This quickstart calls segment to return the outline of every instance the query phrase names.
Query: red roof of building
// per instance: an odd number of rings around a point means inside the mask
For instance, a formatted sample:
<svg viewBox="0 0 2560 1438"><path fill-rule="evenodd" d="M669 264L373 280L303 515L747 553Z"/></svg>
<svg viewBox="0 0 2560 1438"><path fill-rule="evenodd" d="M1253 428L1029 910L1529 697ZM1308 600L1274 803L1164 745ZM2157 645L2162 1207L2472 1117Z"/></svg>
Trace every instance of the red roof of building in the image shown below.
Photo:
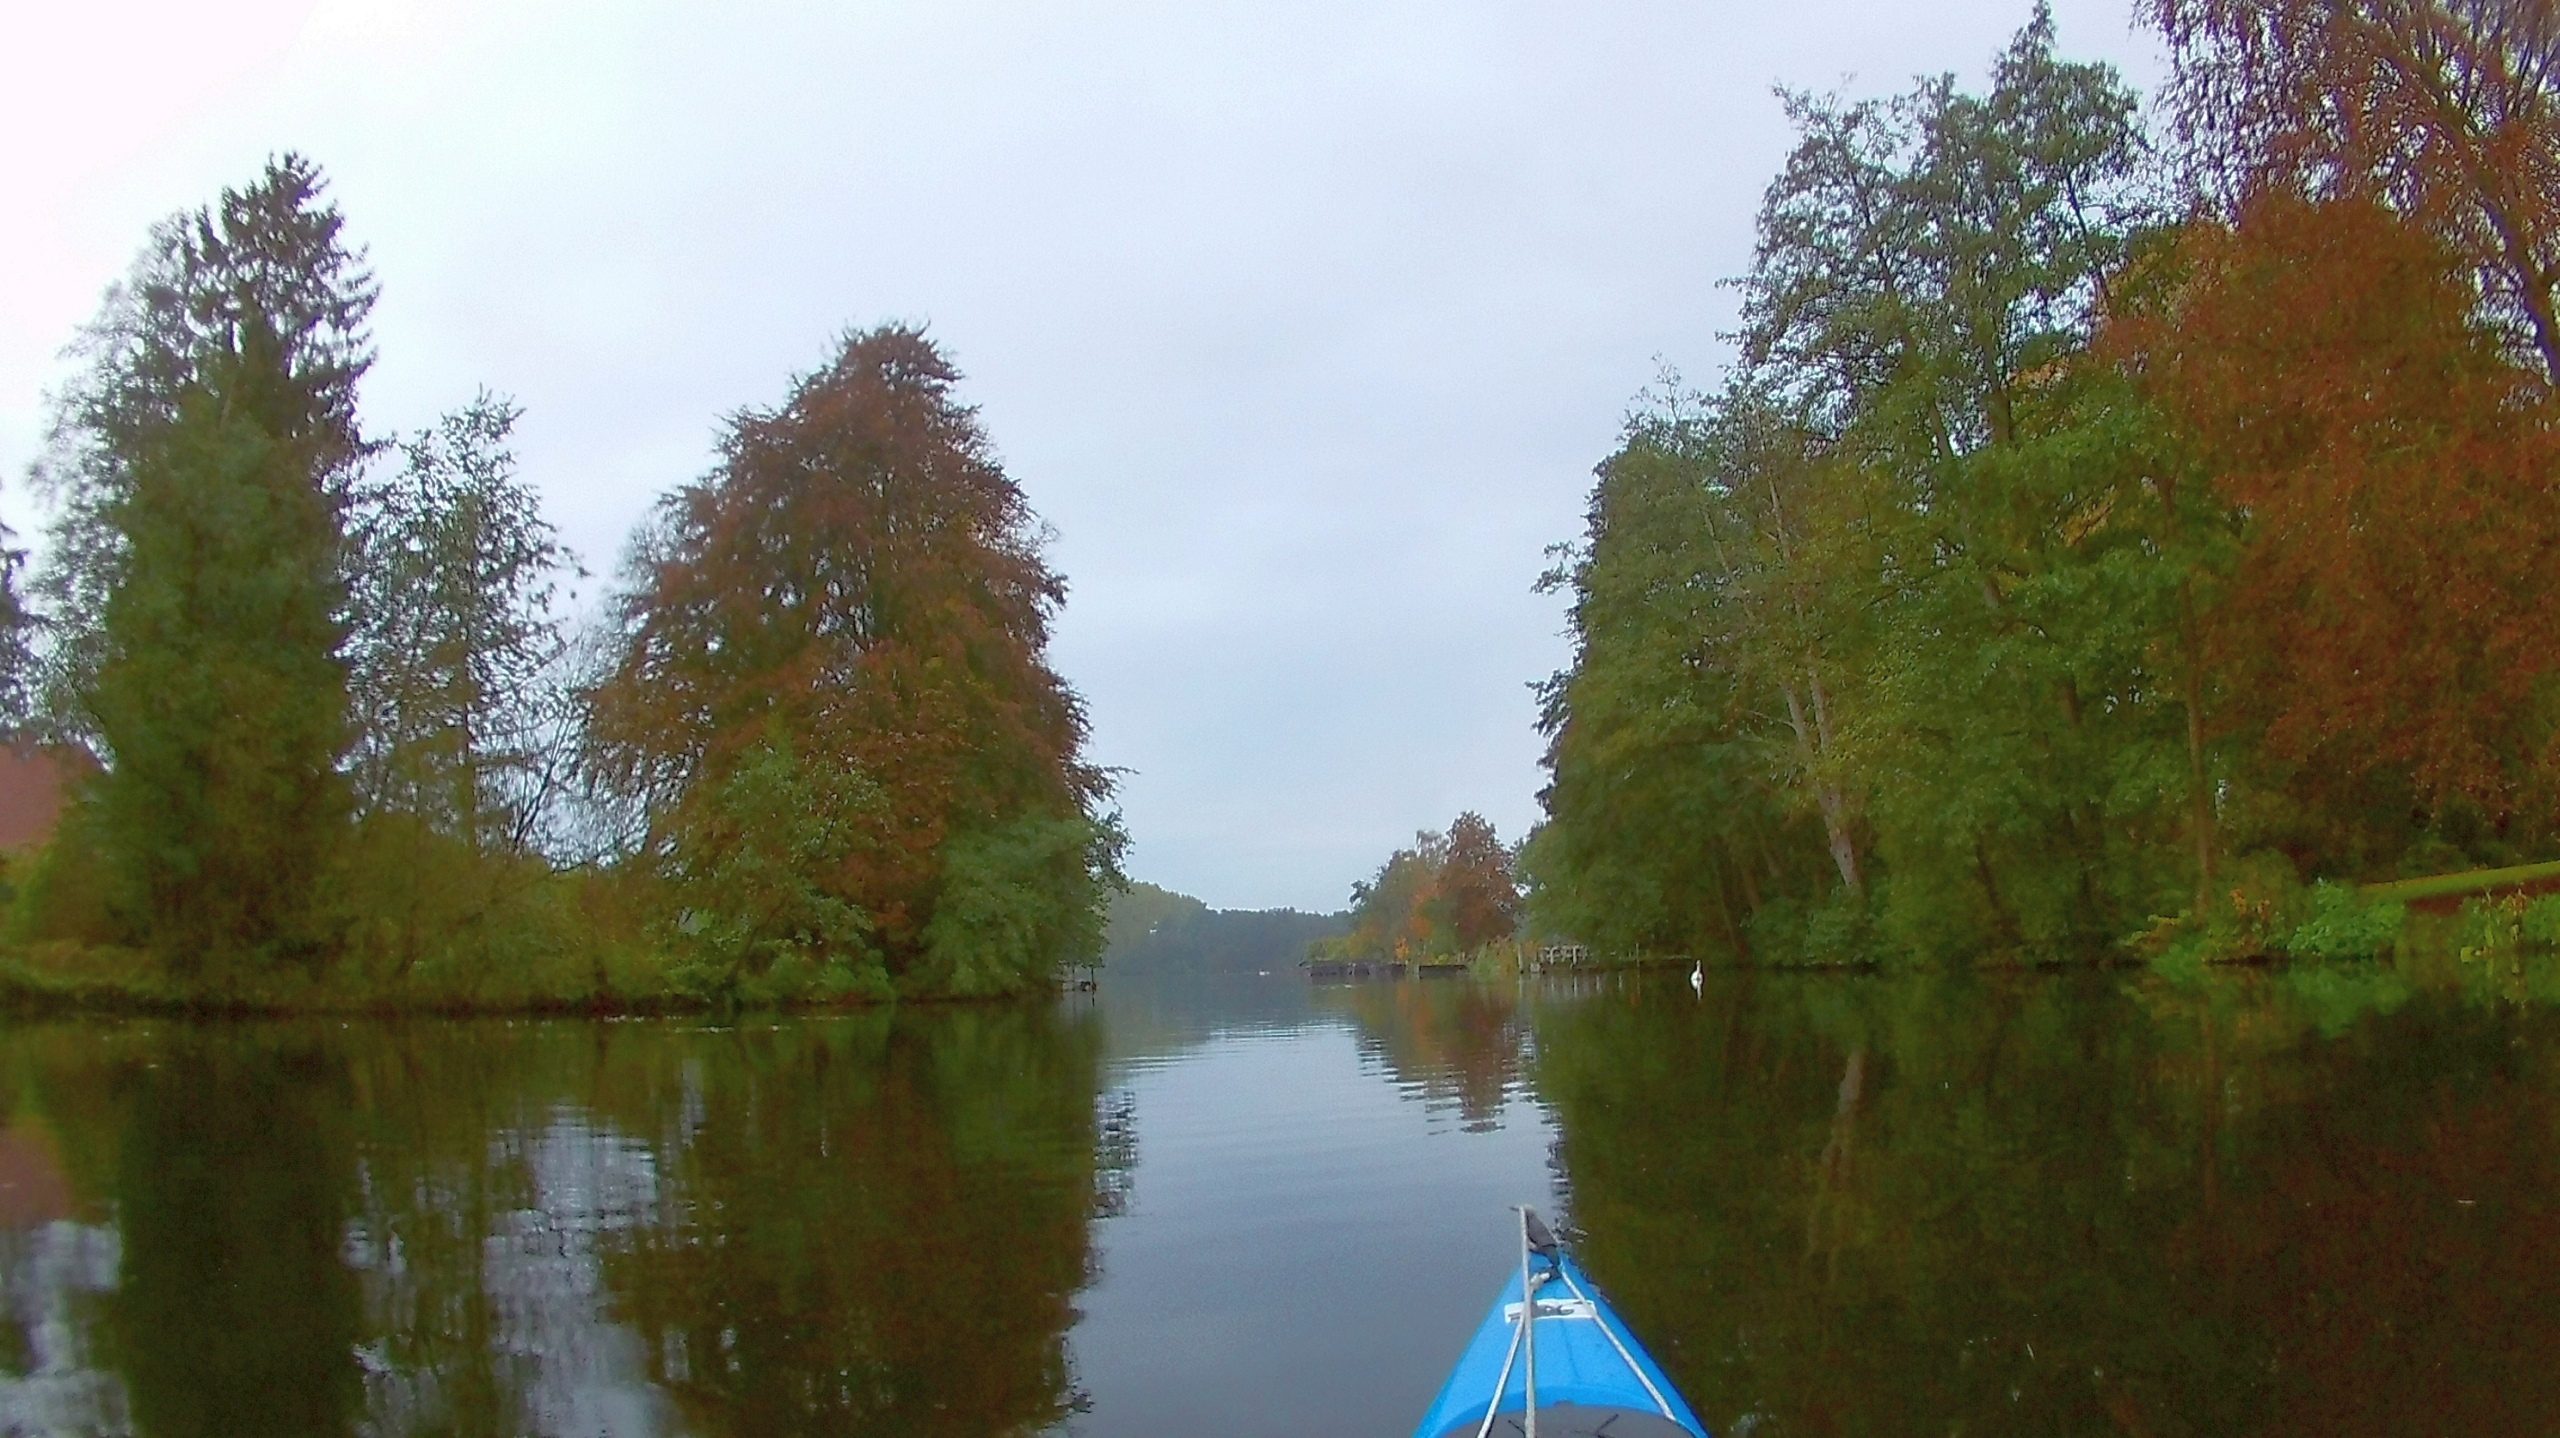
<svg viewBox="0 0 2560 1438"><path fill-rule="evenodd" d="M41 844L51 836L72 785L98 770L97 762L85 749L21 741L0 744L0 851L15 851Z"/></svg>

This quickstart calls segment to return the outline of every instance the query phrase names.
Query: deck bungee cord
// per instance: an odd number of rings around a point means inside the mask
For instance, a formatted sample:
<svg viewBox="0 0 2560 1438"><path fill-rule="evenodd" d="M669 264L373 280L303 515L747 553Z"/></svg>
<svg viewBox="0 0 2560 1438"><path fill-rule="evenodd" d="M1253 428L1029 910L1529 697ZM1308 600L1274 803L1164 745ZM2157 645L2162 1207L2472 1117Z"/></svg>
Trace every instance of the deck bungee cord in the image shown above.
<svg viewBox="0 0 2560 1438"><path fill-rule="evenodd" d="M1520 1252L1516 1279L1505 1280L1488 1314L1415 1432L1416 1438L1592 1438L1707 1438L1706 1431L1652 1359L1583 1277L1534 1209L1517 1208Z"/></svg>

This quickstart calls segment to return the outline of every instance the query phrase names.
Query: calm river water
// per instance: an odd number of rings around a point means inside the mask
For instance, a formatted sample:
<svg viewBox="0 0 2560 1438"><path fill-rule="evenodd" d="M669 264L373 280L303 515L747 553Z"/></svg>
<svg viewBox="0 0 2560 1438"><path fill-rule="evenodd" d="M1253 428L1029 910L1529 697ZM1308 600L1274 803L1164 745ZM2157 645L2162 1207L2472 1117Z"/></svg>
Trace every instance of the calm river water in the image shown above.
<svg viewBox="0 0 2560 1438"><path fill-rule="evenodd" d="M54 1024L0 1028L0 1434L1404 1435L1512 1263L1510 1202L1559 1212L1590 1269L1719 1434L2560 1432L2560 974L2449 962L2392 969L2231 975L2186 988L2143 977L1715 976L1701 998L1679 976L1495 987L1461 983L1311 987L1296 977L1132 987L1030 1009L951 1009L746 1023Z"/></svg>

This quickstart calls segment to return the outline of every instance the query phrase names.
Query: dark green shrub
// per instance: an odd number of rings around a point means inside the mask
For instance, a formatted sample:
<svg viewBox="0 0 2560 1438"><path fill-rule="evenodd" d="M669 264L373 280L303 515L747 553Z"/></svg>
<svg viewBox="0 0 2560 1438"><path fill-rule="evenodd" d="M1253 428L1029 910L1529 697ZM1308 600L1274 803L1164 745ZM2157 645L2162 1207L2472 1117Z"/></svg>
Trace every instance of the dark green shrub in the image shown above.
<svg viewBox="0 0 2560 1438"><path fill-rule="evenodd" d="M76 803L65 810L52 838L39 850L11 861L11 875L17 882L8 909L7 934L14 942L110 945L132 942L133 932L117 878L96 841L97 819L90 804Z"/></svg>
<svg viewBox="0 0 2560 1438"><path fill-rule="evenodd" d="M2526 907L2520 923L2521 936L2527 943L2544 948L2560 948L2560 894L2551 894L2535 898Z"/></svg>
<svg viewBox="0 0 2560 1438"><path fill-rule="evenodd" d="M778 729L749 752L716 790L696 801L703 805L679 859L674 898L682 907L662 936L675 953L667 975L672 988L687 997L714 1004L791 1002L814 997L819 975L831 967L843 971L835 983L849 993L886 990L886 973L875 945L872 917L844 895L843 873L863 854L864 834L883 801L878 786L859 770L802 761Z"/></svg>
<svg viewBox="0 0 2560 1438"><path fill-rule="evenodd" d="M2464 953L2507 953L2529 948L2542 949L2560 947L2560 894L2531 897L2521 893L2476 896L2463 904L2457 923L2458 944Z"/></svg>
<svg viewBox="0 0 2560 1438"><path fill-rule="evenodd" d="M2311 887L2305 905L2306 912L2281 945L2291 957L2321 960L2373 959L2387 954L2395 946L2406 920L2406 908L2397 902L2365 900L2350 886L2323 881Z"/></svg>
<svg viewBox="0 0 2560 1438"><path fill-rule="evenodd" d="M2158 921L2125 942L2139 954L2166 970L2192 970L2205 964L2243 962L2284 952L2295 929L2310 913L2310 899L2291 860L2279 852L2261 851L2240 857L2224 870L2202 910Z"/></svg>

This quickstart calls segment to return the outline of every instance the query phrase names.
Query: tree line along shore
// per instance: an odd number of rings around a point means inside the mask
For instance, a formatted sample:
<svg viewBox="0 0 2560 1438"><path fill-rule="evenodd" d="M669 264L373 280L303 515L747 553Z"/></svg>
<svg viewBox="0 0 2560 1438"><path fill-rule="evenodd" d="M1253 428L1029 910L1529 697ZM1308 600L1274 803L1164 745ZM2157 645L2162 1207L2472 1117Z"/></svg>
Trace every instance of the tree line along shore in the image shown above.
<svg viewBox="0 0 2560 1438"><path fill-rule="evenodd" d="M2560 944L2560 907L2533 870L2560 842L2560 101L2550 7L2343 4L2330 0L2146 0L2174 68L2149 108L2111 68L2061 57L2041 6L1972 92L1943 76L1882 99L1785 94L1797 141L1764 197L1731 363L1705 384L1665 371L1598 466L1583 535L1560 549L1544 584L1570 601L1571 663L1543 685L1544 815L1517 855L1531 930L1613 952L1812 965L2370 957L2412 935L2406 898L2426 899L2416 939L2479 951ZM1399 864L1384 866L1354 905L1398 889Z"/></svg>

